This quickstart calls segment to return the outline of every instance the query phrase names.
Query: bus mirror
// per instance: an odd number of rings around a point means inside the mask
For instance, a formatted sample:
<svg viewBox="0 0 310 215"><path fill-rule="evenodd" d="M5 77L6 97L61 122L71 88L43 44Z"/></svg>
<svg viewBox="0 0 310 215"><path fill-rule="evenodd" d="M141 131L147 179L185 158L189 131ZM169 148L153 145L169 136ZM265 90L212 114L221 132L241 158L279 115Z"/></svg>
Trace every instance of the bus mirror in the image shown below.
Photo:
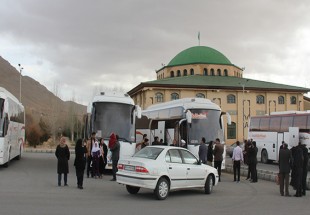
<svg viewBox="0 0 310 215"><path fill-rule="evenodd" d="M190 110L187 110L186 115L186 119L189 124L193 123L192 122L192 114Z"/></svg>
<svg viewBox="0 0 310 215"><path fill-rule="evenodd" d="M142 111L140 106L136 105L136 114L137 118L141 119L142 115Z"/></svg>

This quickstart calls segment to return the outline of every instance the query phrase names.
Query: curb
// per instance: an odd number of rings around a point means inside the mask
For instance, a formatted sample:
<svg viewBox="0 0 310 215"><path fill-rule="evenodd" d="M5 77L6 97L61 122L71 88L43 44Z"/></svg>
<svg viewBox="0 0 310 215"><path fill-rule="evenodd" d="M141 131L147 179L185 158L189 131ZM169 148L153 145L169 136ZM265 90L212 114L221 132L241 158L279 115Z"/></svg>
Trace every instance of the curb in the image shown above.
<svg viewBox="0 0 310 215"><path fill-rule="evenodd" d="M24 148L23 152L38 153L55 153L56 149L45 149L29 148ZM69 149L70 153L71 154L75 154L75 150L71 149Z"/></svg>
<svg viewBox="0 0 310 215"><path fill-rule="evenodd" d="M278 173L279 172L275 172L267 170L257 169L257 175L258 179L274 182L275 184L275 178ZM248 166L244 165L240 167L240 175L246 177L248 172ZM233 174L233 165L231 164L226 164L225 169L221 171ZM310 189L310 178L308 173L307 184L307 188Z"/></svg>

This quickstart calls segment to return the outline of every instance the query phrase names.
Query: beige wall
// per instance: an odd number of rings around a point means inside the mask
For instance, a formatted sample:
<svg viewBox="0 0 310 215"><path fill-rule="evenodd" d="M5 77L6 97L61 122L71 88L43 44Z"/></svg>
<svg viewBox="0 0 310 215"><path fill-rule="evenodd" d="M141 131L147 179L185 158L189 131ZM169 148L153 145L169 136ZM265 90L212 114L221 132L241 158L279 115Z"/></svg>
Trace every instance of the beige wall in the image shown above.
<svg viewBox="0 0 310 215"><path fill-rule="evenodd" d="M157 72L157 79L162 79L169 78L171 73L169 72L173 71L174 73L174 77L177 77L177 71L180 70L181 74L181 76L183 76L183 72L186 68L187 72L187 75L190 75L190 70L193 69L194 71L194 75L203 75L204 73L204 68L208 69L208 74L210 77L211 73L210 74L211 69L214 69L215 76L217 76L218 75L217 70L220 69L221 71L221 76L224 76L224 70L226 69L228 72L228 76L232 76L241 77L243 76L243 71L239 68L235 66L229 65L222 65L194 64L190 64L192 65L187 65L171 67L165 67Z"/></svg>

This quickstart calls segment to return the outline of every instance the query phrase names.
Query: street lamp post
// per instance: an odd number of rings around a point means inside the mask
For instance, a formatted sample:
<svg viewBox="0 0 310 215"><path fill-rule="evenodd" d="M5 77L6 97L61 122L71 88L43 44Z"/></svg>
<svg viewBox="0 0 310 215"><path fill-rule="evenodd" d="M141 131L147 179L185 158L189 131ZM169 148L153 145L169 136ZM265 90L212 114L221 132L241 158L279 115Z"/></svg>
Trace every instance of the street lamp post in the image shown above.
<svg viewBox="0 0 310 215"><path fill-rule="evenodd" d="M19 92L19 98L21 104L21 83L22 73L23 67L21 67L21 64L18 64L19 68L20 76Z"/></svg>
<svg viewBox="0 0 310 215"><path fill-rule="evenodd" d="M245 103L244 105L245 101L244 96L245 91L245 87L246 83L250 80L248 79L246 79L244 83L239 83L242 87L242 125L243 129L242 127L243 137L243 141L244 139L244 135L245 131L244 133L245 125L245 112L244 107L245 109Z"/></svg>

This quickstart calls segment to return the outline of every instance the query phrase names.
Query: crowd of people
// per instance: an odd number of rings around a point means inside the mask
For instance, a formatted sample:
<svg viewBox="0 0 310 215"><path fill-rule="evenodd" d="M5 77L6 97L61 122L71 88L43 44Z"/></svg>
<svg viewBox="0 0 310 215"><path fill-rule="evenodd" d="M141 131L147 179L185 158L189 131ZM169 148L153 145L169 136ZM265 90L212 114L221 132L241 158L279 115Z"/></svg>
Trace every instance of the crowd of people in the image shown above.
<svg viewBox="0 0 310 215"><path fill-rule="evenodd" d="M91 177L96 179L101 178L105 172L107 161L108 147L111 151L112 169L112 173L113 177L110 181L116 181L116 176L118 161L119 160L120 146L117 135L113 133L110 136L108 146L104 142L103 138L97 140L95 131L93 132L90 138L85 140L79 139L76 141L75 150L75 156L74 165L76 170L77 184L77 188L83 189L84 170L86 169L87 178ZM68 162L70 158L70 154L69 147L67 146L65 137L61 137L59 145L56 148L55 155L57 159L58 186L61 186L62 176L64 174L64 186L68 186L67 180L67 176L69 172L69 167Z"/></svg>
<svg viewBox="0 0 310 215"><path fill-rule="evenodd" d="M296 192L294 196L299 197L306 195L307 185L308 161L308 151L305 145L304 145L299 142L298 145L293 147L289 150L287 146L289 145L282 141L282 146L280 147L279 156L279 170L280 192L281 196L291 196L289 190L289 185L291 185ZM289 176L291 173L291 180L289 183Z"/></svg>

